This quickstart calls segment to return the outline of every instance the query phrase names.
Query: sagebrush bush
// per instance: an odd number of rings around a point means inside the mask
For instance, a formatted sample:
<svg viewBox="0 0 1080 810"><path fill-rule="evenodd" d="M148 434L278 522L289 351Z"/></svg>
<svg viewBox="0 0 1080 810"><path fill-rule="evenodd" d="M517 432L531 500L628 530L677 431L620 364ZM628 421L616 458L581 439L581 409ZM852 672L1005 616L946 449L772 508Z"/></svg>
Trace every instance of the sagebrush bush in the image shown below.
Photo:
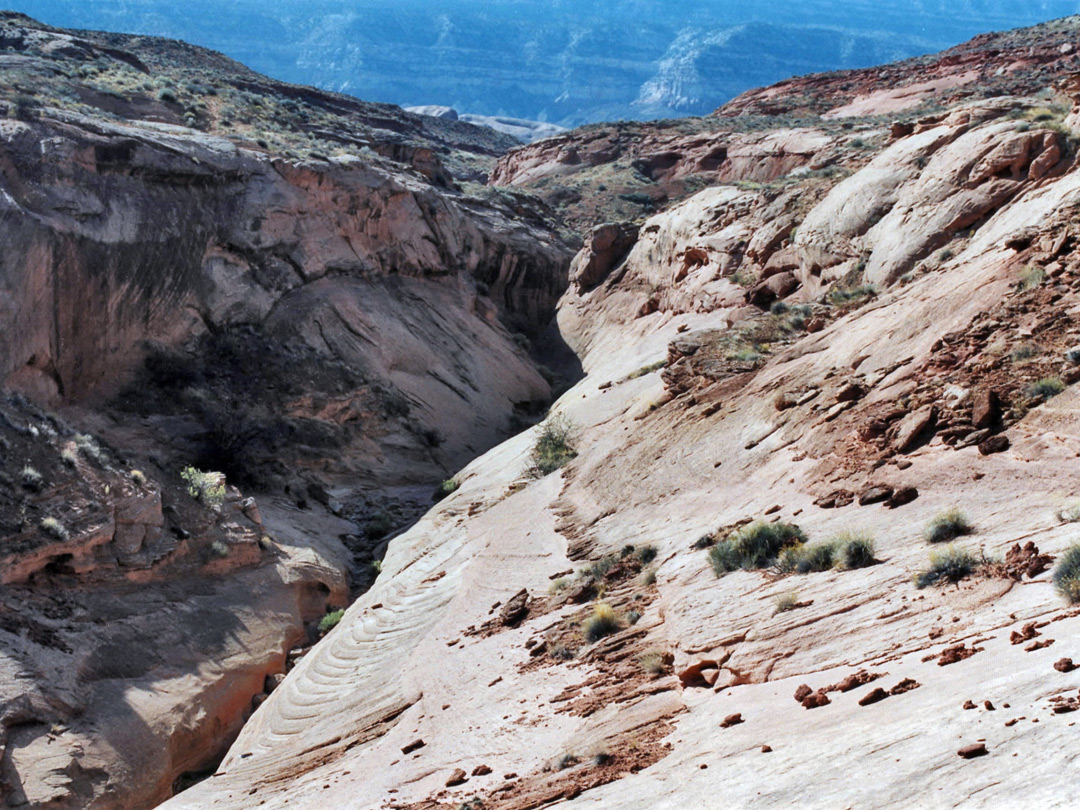
<svg viewBox="0 0 1080 810"><path fill-rule="evenodd" d="M1047 273L1043 268L1036 266L1027 266L1022 270L1018 284L1018 288L1022 291L1026 291L1034 288L1040 285L1047 279Z"/></svg>
<svg viewBox="0 0 1080 810"><path fill-rule="evenodd" d="M791 591L780 595L775 600L775 613L779 613L786 612L793 609L798 606L799 602L798 591Z"/></svg>
<svg viewBox="0 0 1080 810"><path fill-rule="evenodd" d="M664 656L662 652L653 650L645 652L638 657L638 662L642 669L648 674L654 676L663 674L666 668L664 660Z"/></svg>
<svg viewBox="0 0 1080 810"><path fill-rule="evenodd" d="M837 564L841 567L847 569L856 569L874 565L876 561L874 556L875 548L873 538L867 534L849 534L841 536L838 540L839 546L837 557Z"/></svg>
<svg viewBox="0 0 1080 810"><path fill-rule="evenodd" d="M837 543L831 540L810 545L796 546L790 546L784 549L778 559L778 566L782 572L803 574L829 570L834 567L837 548Z"/></svg>
<svg viewBox="0 0 1080 810"><path fill-rule="evenodd" d="M718 576L740 569L761 569L773 564L786 548L806 543L806 536L797 525L782 522L768 523L758 521L742 528L712 547L709 553L710 563Z"/></svg>
<svg viewBox="0 0 1080 810"><path fill-rule="evenodd" d="M656 558L658 552L655 546L648 545L637 548L635 553L639 561L645 566Z"/></svg>
<svg viewBox="0 0 1080 810"><path fill-rule="evenodd" d="M957 582L967 576L974 571L978 563L976 559L970 552L951 543L943 549L930 553L930 568L916 575L915 581L918 588L923 588L941 582Z"/></svg>
<svg viewBox="0 0 1080 810"><path fill-rule="evenodd" d="M44 484L44 479L41 473L32 466L27 465L22 468L20 475L21 482L24 487L33 491L40 491Z"/></svg>
<svg viewBox="0 0 1080 810"><path fill-rule="evenodd" d="M587 641L594 642L617 631L619 627L619 621L612 607L605 603L598 603L594 608L593 615L585 622L584 629Z"/></svg>
<svg viewBox="0 0 1080 810"><path fill-rule="evenodd" d="M224 501L225 493L225 475L215 472L205 472L189 466L181 472L181 478L185 481L189 495L211 508L219 507Z"/></svg>
<svg viewBox="0 0 1080 810"><path fill-rule="evenodd" d="M460 482L455 478L451 478L443 481L434 491L433 497L436 502L445 498L457 491L460 487Z"/></svg>
<svg viewBox="0 0 1080 810"><path fill-rule="evenodd" d="M543 425L530 453L530 462L527 472L531 477L540 478L561 468L578 454L571 444L576 428L568 418L561 414L552 417Z"/></svg>
<svg viewBox="0 0 1080 810"><path fill-rule="evenodd" d="M1080 602L1080 544L1073 544L1061 556L1053 574L1053 582L1056 589L1071 603Z"/></svg>
<svg viewBox="0 0 1080 810"><path fill-rule="evenodd" d="M56 518L50 517L46 517L40 521L39 527L41 531L55 539L62 542L66 541L70 538L70 534L67 528L62 525Z"/></svg>
<svg viewBox="0 0 1080 810"><path fill-rule="evenodd" d="M877 289L872 285L867 284L849 287L833 287L829 292L827 297L830 304L840 307L877 296Z"/></svg>
<svg viewBox="0 0 1080 810"><path fill-rule="evenodd" d="M325 634L335 627L342 620L344 613L344 609L338 609L327 613L323 616L318 625L318 629L321 634Z"/></svg>
<svg viewBox="0 0 1080 810"><path fill-rule="evenodd" d="M852 569L866 567L875 563L873 540L869 535L845 533L820 543L805 545L789 546L782 551L777 562L778 567L782 572L803 574L825 571L836 568L843 569Z"/></svg>
<svg viewBox="0 0 1080 810"><path fill-rule="evenodd" d="M928 525L924 535L926 540L932 543L947 542L961 536L971 534L975 529L961 510L952 508L936 516Z"/></svg>
<svg viewBox="0 0 1080 810"><path fill-rule="evenodd" d="M1025 389L1025 394L1030 398L1041 398L1048 399L1061 393L1065 390L1066 386L1063 380L1058 376L1042 378L1028 385Z"/></svg>

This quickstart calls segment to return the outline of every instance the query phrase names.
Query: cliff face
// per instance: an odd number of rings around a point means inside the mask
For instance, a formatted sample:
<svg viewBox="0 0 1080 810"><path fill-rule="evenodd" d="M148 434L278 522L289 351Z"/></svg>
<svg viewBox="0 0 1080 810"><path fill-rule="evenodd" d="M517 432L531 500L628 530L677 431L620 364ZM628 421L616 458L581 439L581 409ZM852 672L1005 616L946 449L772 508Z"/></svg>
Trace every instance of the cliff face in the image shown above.
<svg viewBox="0 0 1080 810"><path fill-rule="evenodd" d="M463 469L460 489L391 543L378 581L251 720L215 776L165 807L284 807L523 808L555 803L584 807L904 807L916 803L1003 806L1061 803L1075 691L1077 613L1050 582L1050 570L1072 543L1077 488L1061 471L1080 450L1069 416L1074 408L1080 272L1073 219L1080 191L1067 99L1004 96L896 121L860 120L857 135L828 121L776 122L758 142L812 144L805 150L770 150L726 179L641 222L599 228L587 239L557 313L561 334L578 354L587 375L552 408L570 423L574 456L562 470L536 479L528 474L540 427L512 438ZM784 531L778 522L795 525L815 544L806 556L754 550L752 540ZM590 133L563 137L558 150L588 153ZM934 520L954 527L958 546L943 554ZM510 155L506 164L552 148L542 142Z"/></svg>
<svg viewBox="0 0 1080 810"><path fill-rule="evenodd" d="M57 31L7 14L0 21L4 69L16 78L0 93L8 117L0 121L0 382L0 536L0 794L9 805L51 808L154 806L216 763L245 720L314 639L320 619L373 579L388 536L430 506L435 485L536 414L551 397L550 384L528 353L530 339L552 318L572 254L549 227L544 206L524 195L460 191L502 146L501 137L463 124L431 122L390 107L275 83L182 44ZM225 479L219 498L180 479L188 466Z"/></svg>

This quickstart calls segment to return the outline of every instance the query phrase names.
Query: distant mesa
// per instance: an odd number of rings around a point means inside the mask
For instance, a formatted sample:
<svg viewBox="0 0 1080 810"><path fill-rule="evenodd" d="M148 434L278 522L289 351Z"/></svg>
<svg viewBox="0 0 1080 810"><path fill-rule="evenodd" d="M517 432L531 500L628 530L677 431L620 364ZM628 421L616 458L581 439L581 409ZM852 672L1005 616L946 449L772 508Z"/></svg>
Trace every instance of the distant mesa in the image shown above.
<svg viewBox="0 0 1080 810"><path fill-rule="evenodd" d="M452 107L438 105L406 106L406 112L448 120L458 120L484 127L509 135L524 143L530 143L565 132L566 128L551 123L501 116L493 116L459 113Z"/></svg>

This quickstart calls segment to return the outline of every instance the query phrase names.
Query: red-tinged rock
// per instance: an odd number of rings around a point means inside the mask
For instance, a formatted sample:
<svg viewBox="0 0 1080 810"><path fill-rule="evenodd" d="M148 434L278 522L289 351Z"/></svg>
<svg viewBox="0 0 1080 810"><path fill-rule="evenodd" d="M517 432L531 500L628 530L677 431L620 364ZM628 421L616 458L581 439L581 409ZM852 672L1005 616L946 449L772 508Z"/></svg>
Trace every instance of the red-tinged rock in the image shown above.
<svg viewBox="0 0 1080 810"><path fill-rule="evenodd" d="M468 781L468 777L466 773L463 769L459 768L454 770L445 783L447 787L454 787L465 783Z"/></svg>
<svg viewBox="0 0 1080 810"><path fill-rule="evenodd" d="M587 238L584 246L575 257L569 270L569 280L581 291L591 289L605 280L611 271L622 262L638 239L638 227L631 223L608 223L597 226Z"/></svg>
<svg viewBox="0 0 1080 810"><path fill-rule="evenodd" d="M918 409L910 414L902 420L897 431L894 447L898 452L905 453L914 449L932 433L937 414L937 409L935 405L931 404Z"/></svg>
<svg viewBox="0 0 1080 810"><path fill-rule="evenodd" d="M1001 415L1000 399L994 389L980 389L975 394L972 407L972 424L978 428L988 428L993 427L1000 421Z"/></svg>
<svg viewBox="0 0 1080 810"><path fill-rule="evenodd" d="M528 615L529 609L529 595L527 589L522 589L509 599L500 612L499 620L499 624L503 626L513 627L520 623Z"/></svg>
<svg viewBox="0 0 1080 810"><path fill-rule="evenodd" d="M770 753L774 750L768 745L766 744L761 746L761 750L760 748L761 753Z"/></svg>
<svg viewBox="0 0 1080 810"><path fill-rule="evenodd" d="M858 702L860 706L865 706L870 705L885 699L890 696L890 693L885 691L882 687L878 687L862 697Z"/></svg>
<svg viewBox="0 0 1080 810"><path fill-rule="evenodd" d="M1054 663L1054 669L1059 672L1064 673L1070 672L1077 668L1073 663L1072 658L1063 658Z"/></svg>
<svg viewBox="0 0 1080 810"><path fill-rule="evenodd" d="M1023 649L1027 652L1031 652L1046 648L1054 644L1056 640L1052 639L1045 639L1031 644L1030 644Z"/></svg>
<svg viewBox="0 0 1080 810"><path fill-rule="evenodd" d="M984 648L973 647L968 648L962 643L945 649L941 652L937 662L937 666L944 666L956 663L972 656Z"/></svg>
<svg viewBox="0 0 1080 810"><path fill-rule="evenodd" d="M796 690L794 694L794 698L796 701L801 703L806 697L812 694L814 690L806 684L801 684Z"/></svg>
<svg viewBox="0 0 1080 810"><path fill-rule="evenodd" d="M831 703L831 701L824 690L819 690L807 696L801 701L801 705L807 709L812 709L822 707Z"/></svg>
<svg viewBox="0 0 1080 810"><path fill-rule="evenodd" d="M869 485L860 492L859 497L859 505L869 505L886 501L893 496L894 492L893 488L887 485Z"/></svg>
<svg viewBox="0 0 1080 810"><path fill-rule="evenodd" d="M991 701L985 700L983 706L988 711L994 711L996 710L994 706Z"/></svg>
<svg viewBox="0 0 1080 810"><path fill-rule="evenodd" d="M423 739L418 739L401 748L402 754L409 754L427 745Z"/></svg>
<svg viewBox="0 0 1080 810"><path fill-rule="evenodd" d="M965 759L970 759L987 755L988 751L985 743L976 743L963 747L957 751L957 755Z"/></svg>
<svg viewBox="0 0 1080 810"><path fill-rule="evenodd" d="M719 726L722 728L728 728L745 722L740 712L726 716Z"/></svg>
<svg viewBox="0 0 1080 810"><path fill-rule="evenodd" d="M975 703L969 699L970 700L966 700L962 707L965 710L972 710L977 708Z"/></svg>
<svg viewBox="0 0 1080 810"><path fill-rule="evenodd" d="M918 488L911 486L899 488L885 501L885 505L891 509L910 503L917 499L919 495Z"/></svg>
<svg viewBox="0 0 1080 810"><path fill-rule="evenodd" d="M905 678L899 682L896 686L889 690L890 695L895 696L919 688L921 684L910 678Z"/></svg>
<svg viewBox="0 0 1080 810"><path fill-rule="evenodd" d="M485 764L481 764L474 768L471 775L475 777L478 776L483 776L492 773L491 768Z"/></svg>
<svg viewBox="0 0 1080 810"><path fill-rule="evenodd" d="M644 317L659 311L659 300L655 297L651 297L642 304L637 313L638 317Z"/></svg>
<svg viewBox="0 0 1080 810"><path fill-rule="evenodd" d="M846 677L839 682L827 688L826 691L832 691L847 692L869 683L883 676L886 673L871 673L866 670L861 670Z"/></svg>
<svg viewBox="0 0 1080 810"><path fill-rule="evenodd" d="M984 456L999 453L1008 450L1011 445L1009 438L1003 434L999 434L990 437L978 444L979 453Z"/></svg>
<svg viewBox="0 0 1080 810"><path fill-rule="evenodd" d="M806 321L806 331L811 334L817 333L823 330L827 324L827 322L823 316L815 316Z"/></svg>
<svg viewBox="0 0 1080 810"><path fill-rule="evenodd" d="M861 384L854 382L848 382L841 387L836 396L837 402L856 401L862 399L867 393L866 388Z"/></svg>

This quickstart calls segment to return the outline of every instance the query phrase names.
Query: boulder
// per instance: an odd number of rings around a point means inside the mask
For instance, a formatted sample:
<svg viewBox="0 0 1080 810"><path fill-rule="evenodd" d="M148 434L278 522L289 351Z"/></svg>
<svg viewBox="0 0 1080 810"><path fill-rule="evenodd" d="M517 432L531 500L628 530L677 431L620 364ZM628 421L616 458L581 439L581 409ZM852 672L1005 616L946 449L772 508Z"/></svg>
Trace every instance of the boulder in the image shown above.
<svg viewBox="0 0 1080 810"><path fill-rule="evenodd" d="M570 268L570 280L581 292L590 289L601 283L608 275L627 255L637 241L639 229L637 225L623 222L602 224L593 229L582 248L575 257Z"/></svg>

